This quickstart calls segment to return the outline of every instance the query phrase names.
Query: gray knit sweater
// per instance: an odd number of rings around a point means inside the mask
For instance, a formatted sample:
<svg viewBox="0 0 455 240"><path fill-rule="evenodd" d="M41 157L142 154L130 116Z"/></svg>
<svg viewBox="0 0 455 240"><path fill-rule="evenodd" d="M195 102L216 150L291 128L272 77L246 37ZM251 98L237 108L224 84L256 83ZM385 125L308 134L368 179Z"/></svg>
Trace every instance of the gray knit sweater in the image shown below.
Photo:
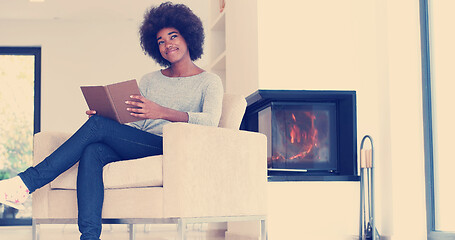
<svg viewBox="0 0 455 240"><path fill-rule="evenodd" d="M221 116L223 93L224 93L221 79L215 74L207 72L203 72L197 75L188 77L171 78L164 75L159 71L155 71L144 75L139 83L139 87L142 95L146 98L156 103L165 107L180 111L187 112L189 117L189 123L213 126L217 126ZM170 121L160 119L156 120L149 119L131 123L127 125L158 135L162 136L162 127Z"/></svg>

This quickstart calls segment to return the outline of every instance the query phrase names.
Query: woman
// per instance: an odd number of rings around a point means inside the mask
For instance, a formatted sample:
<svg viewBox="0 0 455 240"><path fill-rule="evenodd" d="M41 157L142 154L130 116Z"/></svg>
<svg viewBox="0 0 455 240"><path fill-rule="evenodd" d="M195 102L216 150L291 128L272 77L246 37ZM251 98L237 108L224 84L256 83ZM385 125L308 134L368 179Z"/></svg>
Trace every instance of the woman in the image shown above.
<svg viewBox="0 0 455 240"><path fill-rule="evenodd" d="M35 167L31 167L14 178L0 182L0 202L18 208L23 208L22 204L31 193L50 182L79 161L77 181L78 224L82 239L99 239L101 232L101 217L104 194L102 171L104 165L116 161L133 159L162 154L162 126L170 122L185 122L216 126L220 120L223 90L220 78L196 66L193 61L200 58L203 52L204 31L200 19L185 5L166 2L148 11L140 28L140 39L143 50L165 69L144 75L140 82L141 96L130 96L140 102L128 101L130 114L145 120L124 125L99 116L92 109L85 112L91 117L82 127L54 152Z"/></svg>

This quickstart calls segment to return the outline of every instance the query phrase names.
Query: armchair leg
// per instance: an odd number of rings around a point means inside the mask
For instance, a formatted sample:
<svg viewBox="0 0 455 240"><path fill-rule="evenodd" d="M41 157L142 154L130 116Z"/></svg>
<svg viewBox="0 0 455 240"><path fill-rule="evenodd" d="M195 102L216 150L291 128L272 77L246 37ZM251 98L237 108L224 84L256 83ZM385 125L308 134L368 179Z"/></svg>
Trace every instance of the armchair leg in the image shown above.
<svg viewBox="0 0 455 240"><path fill-rule="evenodd" d="M267 232L266 220L262 219L264 220L261 220L261 240L266 240L268 239Z"/></svg>
<svg viewBox="0 0 455 240"><path fill-rule="evenodd" d="M41 225L37 224L35 219L32 219L32 240L39 240L39 230L40 226Z"/></svg>
<svg viewBox="0 0 455 240"><path fill-rule="evenodd" d="M134 224L128 224L129 232L129 240L135 240L135 228Z"/></svg>
<svg viewBox="0 0 455 240"><path fill-rule="evenodd" d="M185 220L181 218L179 218L178 221L178 235L177 239L180 240L186 240L186 230L187 224Z"/></svg>

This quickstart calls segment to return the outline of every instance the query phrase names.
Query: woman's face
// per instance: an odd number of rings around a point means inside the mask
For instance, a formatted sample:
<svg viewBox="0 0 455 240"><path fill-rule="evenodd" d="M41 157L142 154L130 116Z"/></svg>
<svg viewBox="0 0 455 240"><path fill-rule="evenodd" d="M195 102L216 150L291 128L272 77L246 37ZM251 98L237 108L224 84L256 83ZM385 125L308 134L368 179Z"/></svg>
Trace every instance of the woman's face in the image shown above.
<svg viewBox="0 0 455 240"><path fill-rule="evenodd" d="M173 28L162 28L157 34L157 42L161 55L172 64L176 63L186 58L190 59L188 48L186 42L177 29Z"/></svg>

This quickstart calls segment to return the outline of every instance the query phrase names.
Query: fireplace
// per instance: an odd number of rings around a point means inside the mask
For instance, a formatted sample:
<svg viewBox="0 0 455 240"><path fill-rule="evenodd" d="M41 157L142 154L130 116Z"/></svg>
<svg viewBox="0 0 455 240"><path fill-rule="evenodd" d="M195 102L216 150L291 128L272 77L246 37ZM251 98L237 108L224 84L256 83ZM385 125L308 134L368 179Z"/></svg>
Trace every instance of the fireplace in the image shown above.
<svg viewBox="0 0 455 240"><path fill-rule="evenodd" d="M318 91L296 90L259 90L246 98L248 104L241 128L243 130L259 132L265 134L268 140L268 156L267 160L269 181L357 181L356 124L356 91Z"/></svg>

